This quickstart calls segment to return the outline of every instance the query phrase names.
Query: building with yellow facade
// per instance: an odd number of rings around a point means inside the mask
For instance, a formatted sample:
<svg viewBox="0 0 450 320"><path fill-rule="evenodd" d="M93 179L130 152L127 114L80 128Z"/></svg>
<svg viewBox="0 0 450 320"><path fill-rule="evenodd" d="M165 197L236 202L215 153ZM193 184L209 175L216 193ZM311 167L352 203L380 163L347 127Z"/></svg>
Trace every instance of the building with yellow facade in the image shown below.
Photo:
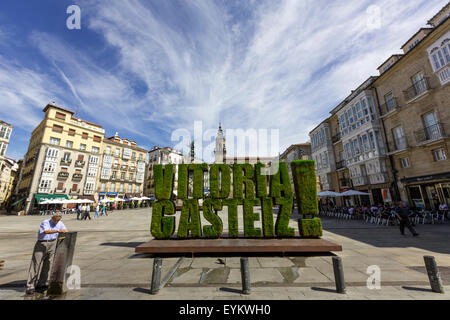
<svg viewBox="0 0 450 320"><path fill-rule="evenodd" d="M97 177L100 161L100 154L105 131L101 126L78 118L74 116L74 111L50 103L42 110L45 114L44 118L38 126L32 132L28 150L24 159L22 175L18 188L19 198L25 197L22 207L28 215L39 210L38 204L45 199L56 198L85 198L93 200L96 191Z"/></svg>
<svg viewBox="0 0 450 320"><path fill-rule="evenodd" d="M142 197L144 189L144 185L146 170L146 158L147 150L137 146L135 141L119 137L118 132L112 137L104 139L101 152L102 156L101 170L99 178L99 182L98 195L100 199L105 198L113 198L117 197L121 198L130 199L134 197Z"/></svg>

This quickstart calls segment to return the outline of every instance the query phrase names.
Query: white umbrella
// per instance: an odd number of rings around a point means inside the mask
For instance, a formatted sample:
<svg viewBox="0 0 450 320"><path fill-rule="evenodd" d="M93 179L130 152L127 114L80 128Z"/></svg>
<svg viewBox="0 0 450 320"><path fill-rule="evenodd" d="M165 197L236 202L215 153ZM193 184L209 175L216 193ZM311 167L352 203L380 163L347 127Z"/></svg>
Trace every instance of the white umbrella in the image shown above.
<svg viewBox="0 0 450 320"><path fill-rule="evenodd" d="M138 200L142 200L140 198L134 197L129 200L135 201Z"/></svg>
<svg viewBox="0 0 450 320"><path fill-rule="evenodd" d="M349 190L341 194L341 196L350 196L365 195L369 195L369 193L362 192L354 190Z"/></svg>
<svg viewBox="0 0 450 320"><path fill-rule="evenodd" d="M114 201L121 202L126 201L124 199L120 198L115 198Z"/></svg>
<svg viewBox="0 0 450 320"><path fill-rule="evenodd" d="M151 200L151 198L147 197L145 197L145 196L140 199L142 200Z"/></svg>
<svg viewBox="0 0 450 320"><path fill-rule="evenodd" d="M336 192L330 191L322 191L324 192L319 192L318 195L320 197L336 197L341 196L341 194Z"/></svg>
<svg viewBox="0 0 450 320"><path fill-rule="evenodd" d="M48 200L45 200L39 203L39 205L48 204L50 204L50 200L46 199Z"/></svg>

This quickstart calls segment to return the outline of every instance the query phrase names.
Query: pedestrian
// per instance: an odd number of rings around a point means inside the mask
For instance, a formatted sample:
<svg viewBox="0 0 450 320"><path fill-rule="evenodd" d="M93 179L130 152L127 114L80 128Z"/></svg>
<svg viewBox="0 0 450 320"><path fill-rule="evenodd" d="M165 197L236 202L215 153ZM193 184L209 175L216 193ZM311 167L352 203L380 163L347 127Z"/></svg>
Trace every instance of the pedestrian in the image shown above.
<svg viewBox="0 0 450 320"><path fill-rule="evenodd" d="M26 294L33 294L35 291L43 293L48 289L48 278L50 269L53 261L57 240L59 233L66 233L67 229L61 220L62 218L61 214L55 213L51 218L43 221L40 225L38 233L38 238L34 248L30 266L26 290Z"/></svg>
<svg viewBox="0 0 450 320"><path fill-rule="evenodd" d="M449 214L449 209L447 204L445 202L441 202L441 204L439 206L439 212L440 216L442 216L448 219L449 219L448 212Z"/></svg>
<svg viewBox="0 0 450 320"><path fill-rule="evenodd" d="M101 214L101 215L106 214L104 215L108 216L107 212L106 205L105 203L102 203Z"/></svg>
<svg viewBox="0 0 450 320"><path fill-rule="evenodd" d="M398 208L396 210L396 215L400 222L400 231L402 235L406 234L404 232L405 226L409 229L413 236L417 236L419 235L411 224L409 217L409 210L407 207L405 202L401 201L399 204Z"/></svg>
<svg viewBox="0 0 450 320"><path fill-rule="evenodd" d="M78 204L77 209L77 220L80 220L80 214L82 219L83 216L82 213L82 205L80 204Z"/></svg>
<svg viewBox="0 0 450 320"><path fill-rule="evenodd" d="M94 218L99 217L100 217L99 213L100 209L100 206L98 202L95 209L95 211Z"/></svg>
<svg viewBox="0 0 450 320"><path fill-rule="evenodd" d="M87 203L84 207L84 220L87 220L88 217L90 221L91 220L90 213L90 207Z"/></svg>

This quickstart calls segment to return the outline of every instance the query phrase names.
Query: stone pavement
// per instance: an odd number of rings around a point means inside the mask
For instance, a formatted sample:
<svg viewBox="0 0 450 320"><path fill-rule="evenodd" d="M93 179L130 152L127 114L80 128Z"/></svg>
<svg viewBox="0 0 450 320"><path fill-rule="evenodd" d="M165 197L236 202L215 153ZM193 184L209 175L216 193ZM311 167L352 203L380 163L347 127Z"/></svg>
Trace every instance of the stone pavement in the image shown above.
<svg viewBox="0 0 450 320"><path fill-rule="evenodd" d="M170 282L156 295L149 295L153 259L147 255L134 253L134 247L151 239L150 231L151 209L135 209L124 211L115 211L106 216L86 221L77 221L74 215L63 216L63 220L69 230L78 232L76 249L73 264L79 266L81 271L81 289L69 292L63 299L226 299L295 299L450 299L450 225L420 225L416 228L421 235L416 238L408 234L402 237L396 227L375 226L358 221L344 221L321 217L325 229L323 238L342 245L344 250L336 254L342 257L347 293L343 295L335 293L334 279L331 257L261 257L249 258L251 273L252 292L250 296L240 295L241 286L239 258L223 258L225 264L220 264L217 258L186 258ZM43 296L25 297L24 292L28 269L39 223L47 217L37 216L0 216L0 260L6 260L0 274L0 299L39 299ZM436 258L446 290L446 294L431 293L423 259L423 255L432 255ZM367 266L377 265L381 271L381 290L371 290L367 288ZM177 258L163 259L162 276L177 262ZM220 214L227 227L226 212ZM297 229L294 215L290 225Z"/></svg>

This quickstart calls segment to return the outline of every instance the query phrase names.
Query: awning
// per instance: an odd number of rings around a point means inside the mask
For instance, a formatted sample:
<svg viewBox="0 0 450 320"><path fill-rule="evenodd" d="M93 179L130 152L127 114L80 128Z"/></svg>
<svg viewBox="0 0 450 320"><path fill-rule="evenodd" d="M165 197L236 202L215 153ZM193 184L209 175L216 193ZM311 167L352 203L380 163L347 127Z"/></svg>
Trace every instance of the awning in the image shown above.
<svg viewBox="0 0 450 320"><path fill-rule="evenodd" d="M95 199L93 195L80 195L79 197L78 195L78 199L85 200L90 200L94 202L95 202Z"/></svg>
<svg viewBox="0 0 450 320"><path fill-rule="evenodd" d="M26 197L24 197L20 199L12 204L11 206L15 206L16 205L22 201L26 199Z"/></svg>
<svg viewBox="0 0 450 320"><path fill-rule="evenodd" d="M51 194L35 194L35 196L37 203L40 203L46 200L59 199L68 199L68 196L64 194L57 194L59 195Z"/></svg>

